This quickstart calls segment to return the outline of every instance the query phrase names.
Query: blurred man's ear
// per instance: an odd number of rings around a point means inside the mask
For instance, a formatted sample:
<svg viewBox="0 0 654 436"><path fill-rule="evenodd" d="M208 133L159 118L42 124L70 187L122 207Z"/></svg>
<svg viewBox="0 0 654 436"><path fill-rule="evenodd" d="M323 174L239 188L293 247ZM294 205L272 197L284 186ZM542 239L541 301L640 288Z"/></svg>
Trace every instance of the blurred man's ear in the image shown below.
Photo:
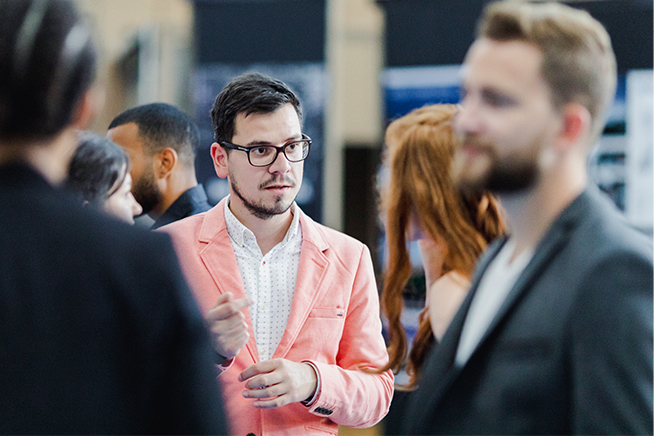
<svg viewBox="0 0 654 436"><path fill-rule="evenodd" d="M105 90L98 85L94 85L86 90L76 105L71 122L72 127L78 130L87 130L91 125L104 104L105 98Z"/></svg>
<svg viewBox="0 0 654 436"><path fill-rule="evenodd" d="M154 170L156 178L163 178L170 174L173 169L177 163L178 159L177 152L173 148L167 147L160 152L156 154L153 158L153 162L155 162L155 166Z"/></svg>
<svg viewBox="0 0 654 436"><path fill-rule="evenodd" d="M576 103L567 103L562 111L562 123L559 135L558 134L557 148L561 151L576 147L580 144L585 145L589 138L591 133L591 116L587 108L580 104Z"/></svg>

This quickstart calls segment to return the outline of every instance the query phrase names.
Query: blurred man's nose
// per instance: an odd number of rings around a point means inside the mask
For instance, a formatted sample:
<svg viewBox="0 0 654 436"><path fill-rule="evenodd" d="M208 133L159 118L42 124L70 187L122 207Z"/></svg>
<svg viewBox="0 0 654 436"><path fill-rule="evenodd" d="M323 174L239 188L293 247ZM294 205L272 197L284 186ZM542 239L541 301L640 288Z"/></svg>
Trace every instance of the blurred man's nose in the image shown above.
<svg viewBox="0 0 654 436"><path fill-rule="evenodd" d="M455 128L459 134L467 133L473 133L479 131L479 120L477 104L473 98L466 96L461 103L461 108L455 117L454 122Z"/></svg>

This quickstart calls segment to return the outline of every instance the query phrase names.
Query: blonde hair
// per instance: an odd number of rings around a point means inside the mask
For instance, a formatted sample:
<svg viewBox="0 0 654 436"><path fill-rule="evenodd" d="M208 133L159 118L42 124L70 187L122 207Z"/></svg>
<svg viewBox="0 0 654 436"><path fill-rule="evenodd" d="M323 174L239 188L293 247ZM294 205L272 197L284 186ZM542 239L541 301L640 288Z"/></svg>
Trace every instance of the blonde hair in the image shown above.
<svg viewBox="0 0 654 436"><path fill-rule="evenodd" d="M485 8L478 27L478 37L499 41L521 41L532 44L542 51L543 57L541 72L550 89L554 106L560 109L567 103L574 102L587 108L592 118L591 135L593 142L601 135L605 122L605 117L614 99L617 79L616 62L609 35L603 26L585 11L557 3L533 3L517 0L509 0L490 4Z"/></svg>
<svg viewBox="0 0 654 436"><path fill-rule="evenodd" d="M387 148L383 158L385 166L390 168L390 181L387 186L380 189L380 212L385 216L389 255L389 259L382 292L382 307L389 321L390 342L389 347L389 363L382 371L391 368L397 373L406 359L408 345L400 317L404 306L402 293L411 275L411 264L406 245L406 234L412 214L416 214L422 230L446 250L443 272L456 271L470 277L478 257L492 239L505 231L503 215L498 200L490 193L465 193L456 188L451 178L450 169L454 155L458 146L453 127L453 119L459 107L454 105L433 105L417 109L389 124L386 133ZM406 370L411 377L408 388L415 386L422 364L434 340L427 312L423 311L420 317L420 325L413 344Z"/></svg>

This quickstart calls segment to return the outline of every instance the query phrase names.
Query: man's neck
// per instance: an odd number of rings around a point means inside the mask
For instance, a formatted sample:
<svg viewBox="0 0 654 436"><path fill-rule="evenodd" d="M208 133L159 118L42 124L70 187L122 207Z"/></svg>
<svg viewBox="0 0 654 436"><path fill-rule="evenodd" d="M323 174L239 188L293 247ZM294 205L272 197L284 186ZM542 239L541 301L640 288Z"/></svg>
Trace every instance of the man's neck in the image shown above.
<svg viewBox="0 0 654 436"><path fill-rule="evenodd" d="M154 207L148 214L152 219L157 220L184 192L198 185L194 170L193 172L181 171L177 173L171 173L166 179L157 181L162 194L162 201Z"/></svg>
<svg viewBox="0 0 654 436"><path fill-rule="evenodd" d="M230 196L230 200L227 206L238 220L255 235L258 244L263 255L264 255L283 240L293 220L292 207L282 214L274 215L266 220L255 216L243 205L232 202Z"/></svg>
<svg viewBox="0 0 654 436"><path fill-rule="evenodd" d="M511 236L516 245L511 261L520 255L525 249L534 248L540 241L551 225L565 208L585 189L587 181L586 173L583 169L576 172L569 173L558 171L552 174L543 176L534 188L516 193L499 193L502 204L508 216Z"/></svg>

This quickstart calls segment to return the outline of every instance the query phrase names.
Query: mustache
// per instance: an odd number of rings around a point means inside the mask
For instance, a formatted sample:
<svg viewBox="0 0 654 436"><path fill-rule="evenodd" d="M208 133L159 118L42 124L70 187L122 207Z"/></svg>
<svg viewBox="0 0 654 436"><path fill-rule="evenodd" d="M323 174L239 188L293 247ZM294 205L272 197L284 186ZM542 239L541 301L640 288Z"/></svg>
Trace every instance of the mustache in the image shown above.
<svg viewBox="0 0 654 436"><path fill-rule="evenodd" d="M295 181L288 177L280 177L278 178L276 177L264 182L259 185L259 189L263 189L267 188L271 186L282 185L286 186L295 187L296 183Z"/></svg>

